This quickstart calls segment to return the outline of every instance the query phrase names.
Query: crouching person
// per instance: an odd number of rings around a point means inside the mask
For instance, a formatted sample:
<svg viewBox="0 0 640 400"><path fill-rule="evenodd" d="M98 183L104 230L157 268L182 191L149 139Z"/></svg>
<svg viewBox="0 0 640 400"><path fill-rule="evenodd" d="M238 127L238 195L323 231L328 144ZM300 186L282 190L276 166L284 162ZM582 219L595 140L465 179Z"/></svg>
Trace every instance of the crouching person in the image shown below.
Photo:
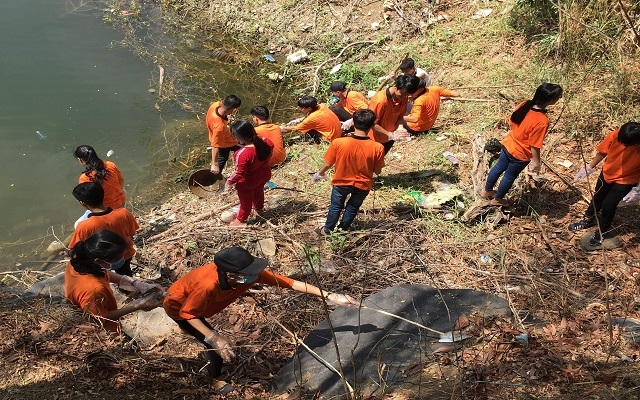
<svg viewBox="0 0 640 400"><path fill-rule="evenodd" d="M325 225L317 231L322 236L329 234L337 226L340 215L344 210L338 229L348 230L356 216L360 207L373 186L373 173L379 174L384 166L384 160L385 150L383 145L369 138L369 132L375 124L376 116L374 112L368 109L354 111L353 118L355 130L351 137L338 138L331 143L324 157L324 164L312 179L313 184L325 178L325 173L335 164L335 170L332 180L332 187L331 201Z"/></svg>
<svg viewBox="0 0 640 400"><path fill-rule="evenodd" d="M163 287L113 272L124 264L124 255L127 248L127 243L120 235L108 230L102 230L95 233L85 240L77 242L71 250L71 258L65 269L65 297L73 304L94 316L107 329L113 332L120 332L119 318L130 313L140 310L148 311L161 306L164 292ZM134 301L119 309L109 283L116 283L121 289L143 293L157 291Z"/></svg>
<svg viewBox="0 0 640 400"><path fill-rule="evenodd" d="M225 394L235 390L232 386L220 378L223 364L231 362L235 356L232 341L215 331L206 319L212 317L220 312L250 289L254 283L259 283L287 288L300 292L324 297L328 300L339 305L358 305L359 303L350 296L325 292L312 285L270 272L265 269L268 263L265 259L253 257L248 251L240 247L231 247L215 253L213 263L204 265L189 272L177 280L170 288L163 305L166 312L182 329L196 338L206 349L206 356L209 362L207 368L213 390L219 394Z"/></svg>

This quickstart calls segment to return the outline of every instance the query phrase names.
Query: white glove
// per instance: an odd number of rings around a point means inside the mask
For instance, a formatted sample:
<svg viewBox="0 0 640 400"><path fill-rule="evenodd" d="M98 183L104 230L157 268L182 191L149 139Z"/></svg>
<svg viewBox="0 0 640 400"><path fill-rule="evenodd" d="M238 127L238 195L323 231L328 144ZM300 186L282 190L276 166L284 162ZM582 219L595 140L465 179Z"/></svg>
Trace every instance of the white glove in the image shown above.
<svg viewBox="0 0 640 400"><path fill-rule="evenodd" d="M292 120L285 124L285 126L289 127L292 126L299 124L304 118L305 117L300 117L302 118L299 118Z"/></svg>
<svg viewBox="0 0 640 400"><path fill-rule="evenodd" d="M391 140L397 141L401 141L405 140L407 141L411 140L411 137L409 133L402 127L394 131L389 138Z"/></svg>
<svg viewBox="0 0 640 400"><path fill-rule="evenodd" d="M631 191L623 198L623 201L627 203L631 203L636 201L640 199L640 188L638 187L633 187Z"/></svg>
<svg viewBox="0 0 640 400"><path fill-rule="evenodd" d="M166 292L162 286L155 284L142 280L135 279L127 275L123 275L118 284L119 288L130 291L135 291L142 294L155 290L163 294Z"/></svg>
<svg viewBox="0 0 640 400"><path fill-rule="evenodd" d="M596 170L589 165L586 166L586 167L577 172L574 178L574 181L579 180L585 179L586 177L595 171Z"/></svg>
<svg viewBox="0 0 640 400"><path fill-rule="evenodd" d="M161 306L163 302L163 295L153 295L141 297L129 303L137 310L149 311Z"/></svg>
<svg viewBox="0 0 640 400"><path fill-rule="evenodd" d="M287 126L283 125L280 125L279 128L281 132L284 132L285 131L285 127Z"/></svg>
<svg viewBox="0 0 640 400"><path fill-rule="evenodd" d="M313 175L313 176L311 180L312 183L316 183L320 181L321 180L325 179L327 177L324 175L322 175L317 172Z"/></svg>
<svg viewBox="0 0 640 400"><path fill-rule="evenodd" d="M222 336L215 333L213 333L204 339L204 342L212 346L225 362L231 362L235 355L228 340Z"/></svg>
<svg viewBox="0 0 640 400"><path fill-rule="evenodd" d="M326 298L329 305L352 306L359 306L360 302L348 295L335 293L330 293Z"/></svg>
<svg viewBox="0 0 640 400"><path fill-rule="evenodd" d="M343 132L344 131L351 129L353 126L354 125L353 118L350 119L342 122L341 123Z"/></svg>

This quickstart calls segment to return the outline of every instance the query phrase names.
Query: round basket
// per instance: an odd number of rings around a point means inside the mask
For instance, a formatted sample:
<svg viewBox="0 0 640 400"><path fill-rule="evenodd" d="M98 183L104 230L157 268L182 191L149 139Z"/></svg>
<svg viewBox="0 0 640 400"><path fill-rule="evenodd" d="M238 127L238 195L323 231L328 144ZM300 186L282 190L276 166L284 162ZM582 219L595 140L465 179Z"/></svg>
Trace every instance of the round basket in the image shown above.
<svg viewBox="0 0 640 400"><path fill-rule="evenodd" d="M219 185L215 185L216 182L222 180L223 178L221 174L213 174L210 170L204 169L195 172L188 178L188 186L191 192L199 197L204 198L209 197L217 193L219 189Z"/></svg>

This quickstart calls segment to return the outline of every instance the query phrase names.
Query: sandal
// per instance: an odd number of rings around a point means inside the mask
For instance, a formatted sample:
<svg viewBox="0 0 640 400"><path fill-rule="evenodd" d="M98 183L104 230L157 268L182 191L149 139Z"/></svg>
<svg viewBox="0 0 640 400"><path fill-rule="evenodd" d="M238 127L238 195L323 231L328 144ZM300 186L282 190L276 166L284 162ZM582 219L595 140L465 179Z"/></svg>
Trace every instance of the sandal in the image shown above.
<svg viewBox="0 0 640 400"><path fill-rule="evenodd" d="M219 388L215 388L215 385L212 379L212 384L211 384L213 391L214 394L223 395L225 395L231 392L235 391L235 388L230 384L224 381L220 381L216 380L216 383L221 384L222 384Z"/></svg>
<svg viewBox="0 0 640 400"><path fill-rule="evenodd" d="M490 205L494 206L498 206L503 207L509 206L510 202L505 199L501 199L495 198L490 201Z"/></svg>

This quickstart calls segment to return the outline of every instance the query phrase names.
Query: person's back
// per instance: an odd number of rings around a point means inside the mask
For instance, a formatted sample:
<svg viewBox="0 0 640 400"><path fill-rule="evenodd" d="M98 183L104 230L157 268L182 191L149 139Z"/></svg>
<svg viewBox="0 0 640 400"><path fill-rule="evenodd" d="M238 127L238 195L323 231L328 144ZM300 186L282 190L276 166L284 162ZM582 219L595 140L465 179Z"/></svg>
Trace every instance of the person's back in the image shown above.
<svg viewBox="0 0 640 400"><path fill-rule="evenodd" d="M441 100L440 97L454 97L459 93L437 86L431 86L426 88L426 91L422 94L414 99L412 108L409 116L417 118L417 122L407 122L406 125L413 131L421 132L426 131L432 128L438 116L440 107Z"/></svg>
<svg viewBox="0 0 640 400"><path fill-rule="evenodd" d="M332 185L341 186L354 186L363 190L370 190L373 185L373 173L381 158L384 158L384 149L382 145L366 137L361 137L354 136L341 138L334 140L327 152L329 157L335 159L335 171L332 180Z"/></svg>
<svg viewBox="0 0 640 400"><path fill-rule="evenodd" d="M516 124L509 120L511 129L505 138L501 142L510 154L517 159L527 161L532 158L531 147L541 148L549 126L549 121L545 110L531 109L526 115L520 124ZM520 108L526 102L521 102L516 109Z"/></svg>
<svg viewBox="0 0 640 400"><path fill-rule="evenodd" d="M258 137L267 139L273 143L273 150L268 163L272 166L280 164L286 159L286 151L284 147L282 132L277 124L270 123L263 123L255 127L255 130Z"/></svg>
<svg viewBox="0 0 640 400"><path fill-rule="evenodd" d="M324 104L320 104L316 110L309 113L302 122L301 121L294 129L303 132L307 132L311 130L314 130L321 134L324 140L330 142L337 138L341 137L342 133L342 126L338 117Z"/></svg>
<svg viewBox="0 0 640 400"><path fill-rule="evenodd" d="M125 208L108 209L101 213L91 213L87 219L79 223L75 230L69 245L70 249L78 242L84 240L100 230L109 230L116 233L122 237L128 245L124 255L124 259L131 259L135 254L134 242L131 239L139 228L139 226L134 216Z"/></svg>

